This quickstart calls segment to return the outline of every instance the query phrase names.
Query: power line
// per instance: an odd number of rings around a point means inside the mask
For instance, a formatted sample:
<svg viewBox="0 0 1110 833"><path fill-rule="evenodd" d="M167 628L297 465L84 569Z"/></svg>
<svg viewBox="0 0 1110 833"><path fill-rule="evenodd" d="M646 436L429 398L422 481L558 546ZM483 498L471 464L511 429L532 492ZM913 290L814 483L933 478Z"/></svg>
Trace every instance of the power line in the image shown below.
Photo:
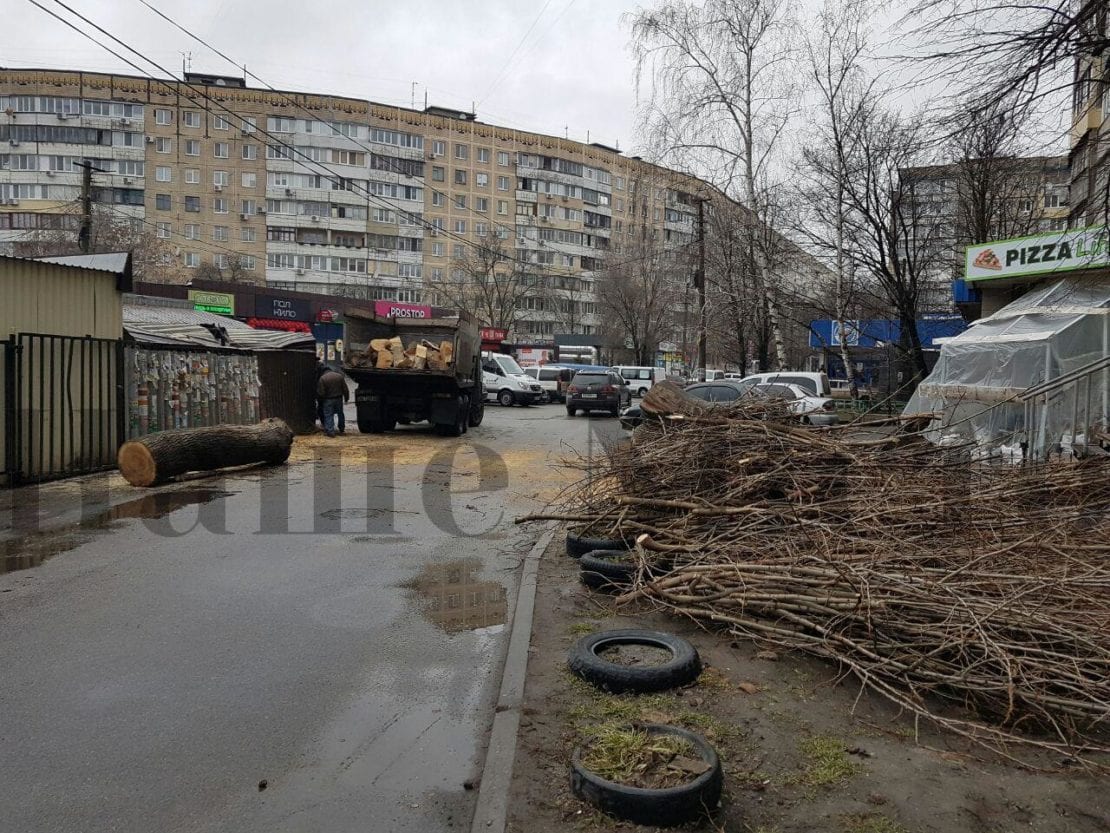
<svg viewBox="0 0 1110 833"><path fill-rule="evenodd" d="M479 100L480 103L486 100L512 62L516 55L527 38L531 33L553 0L546 0L536 17L516 45L503 66L498 72L490 86Z"/></svg>

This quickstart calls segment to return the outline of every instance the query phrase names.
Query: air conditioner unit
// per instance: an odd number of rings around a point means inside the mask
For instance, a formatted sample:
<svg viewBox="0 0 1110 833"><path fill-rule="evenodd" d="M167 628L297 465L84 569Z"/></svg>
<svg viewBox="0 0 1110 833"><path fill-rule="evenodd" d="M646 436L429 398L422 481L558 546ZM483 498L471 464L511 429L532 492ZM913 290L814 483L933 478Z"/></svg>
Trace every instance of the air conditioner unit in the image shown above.
<svg viewBox="0 0 1110 833"><path fill-rule="evenodd" d="M295 196L294 191L290 188L286 188L284 192L286 196L291 196L289 197Z"/></svg>
<svg viewBox="0 0 1110 833"><path fill-rule="evenodd" d="M129 177L124 177L122 181L124 185L125 184L132 184L133 180Z"/></svg>
<svg viewBox="0 0 1110 833"><path fill-rule="evenodd" d="M153 144L155 141L155 137L152 135L146 135L146 143L149 144Z"/></svg>
<svg viewBox="0 0 1110 833"><path fill-rule="evenodd" d="M523 238L518 238L517 242L518 242L519 245L523 245L527 243L527 239L522 237Z"/></svg>
<svg viewBox="0 0 1110 833"><path fill-rule="evenodd" d="M302 268L296 268L294 271L295 275L301 276L300 275L305 275L305 270Z"/></svg>
<svg viewBox="0 0 1110 833"><path fill-rule="evenodd" d="M433 160L437 158L435 153L430 152L426 155L429 160Z"/></svg>
<svg viewBox="0 0 1110 833"><path fill-rule="evenodd" d="M56 115L59 120L66 120L70 118L72 114L64 112L60 112L56 114Z"/></svg>
<svg viewBox="0 0 1110 833"><path fill-rule="evenodd" d="M132 121L128 118L122 118L118 121L120 126L130 126Z"/></svg>
<svg viewBox="0 0 1110 833"><path fill-rule="evenodd" d="M315 215L311 215L311 221L314 222L319 222L320 220L319 216Z"/></svg>
<svg viewBox="0 0 1110 833"><path fill-rule="evenodd" d="M9 143L11 147L18 147L20 146L20 142L18 140L12 139L9 142Z"/></svg>
<svg viewBox="0 0 1110 833"><path fill-rule="evenodd" d="M17 206L20 204L18 200L13 198L8 200L8 205L13 206Z"/></svg>
<svg viewBox="0 0 1110 833"><path fill-rule="evenodd" d="M56 172L52 170L48 170L45 172L47 177L54 177L56 174Z"/></svg>
<svg viewBox="0 0 1110 833"><path fill-rule="evenodd" d="M264 208L260 208L257 210L257 214L261 215L265 215L267 213L265 209Z"/></svg>
<svg viewBox="0 0 1110 833"><path fill-rule="evenodd" d="M247 213L240 213L240 218L242 221L246 221L250 219L251 215Z"/></svg>
<svg viewBox="0 0 1110 833"><path fill-rule="evenodd" d="M214 184L214 190L218 192L222 192L224 187L222 184Z"/></svg>

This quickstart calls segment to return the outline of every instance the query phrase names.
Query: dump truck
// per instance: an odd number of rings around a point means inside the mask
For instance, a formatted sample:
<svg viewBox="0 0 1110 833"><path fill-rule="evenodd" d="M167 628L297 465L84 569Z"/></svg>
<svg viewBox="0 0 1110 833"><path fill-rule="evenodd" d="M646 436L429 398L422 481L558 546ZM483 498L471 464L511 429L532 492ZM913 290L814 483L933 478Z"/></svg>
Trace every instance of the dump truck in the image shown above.
<svg viewBox="0 0 1110 833"><path fill-rule="evenodd" d="M479 326L465 311L449 317L420 317L386 316L348 309L346 316L346 343L343 370L357 385L355 398L358 428L362 433L379 433L392 430L399 424L427 421L443 436L457 436L481 423L484 413Z"/></svg>

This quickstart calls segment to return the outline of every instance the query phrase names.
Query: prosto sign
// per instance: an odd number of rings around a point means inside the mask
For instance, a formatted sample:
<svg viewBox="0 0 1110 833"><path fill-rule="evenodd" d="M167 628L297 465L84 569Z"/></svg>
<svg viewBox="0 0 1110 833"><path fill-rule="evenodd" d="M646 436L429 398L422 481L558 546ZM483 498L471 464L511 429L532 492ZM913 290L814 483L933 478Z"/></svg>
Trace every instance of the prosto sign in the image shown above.
<svg viewBox="0 0 1110 833"><path fill-rule="evenodd" d="M382 317L401 318L427 319L432 317L432 307L389 301L375 301L375 314Z"/></svg>
<svg viewBox="0 0 1110 833"><path fill-rule="evenodd" d="M1098 267L1110 265L1110 238L1106 227L1098 226L975 245L967 248L965 265L966 281L977 282Z"/></svg>
<svg viewBox="0 0 1110 833"><path fill-rule="evenodd" d="M200 290L188 290L187 296L195 310L230 316L235 314L235 296L228 293L213 292Z"/></svg>

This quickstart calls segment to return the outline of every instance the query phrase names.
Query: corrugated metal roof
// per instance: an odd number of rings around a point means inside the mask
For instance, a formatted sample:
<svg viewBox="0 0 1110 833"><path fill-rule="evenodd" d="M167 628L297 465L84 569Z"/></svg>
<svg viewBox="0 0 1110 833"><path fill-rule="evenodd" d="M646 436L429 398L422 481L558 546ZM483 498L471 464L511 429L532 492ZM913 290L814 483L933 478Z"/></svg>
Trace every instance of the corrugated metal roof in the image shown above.
<svg viewBox="0 0 1110 833"><path fill-rule="evenodd" d="M103 253L33 258L39 261L60 265L123 274L127 268L127 263L130 256L129 252L118 252L114 253Z"/></svg>
<svg viewBox="0 0 1110 833"><path fill-rule="evenodd" d="M274 350L307 347L316 344L312 333L298 333L255 329L240 321L201 311L125 304L123 308L124 329L138 342L156 344L178 344L211 348L251 350ZM217 337L217 330L224 338Z"/></svg>

